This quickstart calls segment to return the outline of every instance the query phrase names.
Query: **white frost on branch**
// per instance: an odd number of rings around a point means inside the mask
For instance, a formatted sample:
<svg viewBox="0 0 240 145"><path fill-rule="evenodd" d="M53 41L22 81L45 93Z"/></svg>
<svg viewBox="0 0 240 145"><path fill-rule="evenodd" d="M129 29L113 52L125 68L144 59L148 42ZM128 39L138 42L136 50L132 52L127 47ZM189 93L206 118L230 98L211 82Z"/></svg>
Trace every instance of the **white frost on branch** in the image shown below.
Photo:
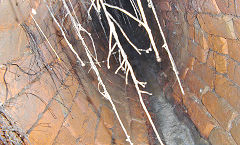
<svg viewBox="0 0 240 145"><path fill-rule="evenodd" d="M118 34L116 31L115 25L117 25L119 28L121 32L130 45L132 45L135 50L139 53L141 54L139 49L131 42L121 27L111 15L107 10L106 6L107 7L119 10L127 15L131 18L139 23L144 27L147 32L152 46L156 56L157 61L161 61L156 45L154 41L153 36L151 30L148 25L142 6L141 1L136 1L138 2L137 4L140 10L141 18L144 20L142 21L125 10L116 6L113 6L104 2L103 0L99 0L97 4L98 5L100 5L103 10L103 12L106 17L109 27L109 45L108 64L108 68L110 68L109 64L109 60L112 53L116 47L115 45L117 45L119 50L119 58L123 59L119 61L120 65L115 72L116 74L121 68L126 74L126 83L129 81L127 81L129 73L133 81L139 97L140 102L144 110L153 129L155 133L160 144L163 145L163 143L157 130L153 122L144 102L142 96L142 94L147 94L151 95L151 93L149 93L140 89L140 86L144 88L145 88L146 82L142 82L138 81L135 75L132 67L128 59L127 55L122 46L120 42ZM112 46L112 42L114 38L115 42L115 43L113 47ZM101 9L97 10L100 11L100 10Z"/></svg>
<svg viewBox="0 0 240 145"><path fill-rule="evenodd" d="M81 25L77 19L75 12L74 12L75 18L73 17L69 8L65 0L62 0L63 5L65 9L67 12L67 14L70 18L73 26L77 35L81 41L86 53L88 58L91 65L91 69L93 69L97 77L99 83L98 84L98 89L99 91L111 104L119 122L125 134L127 139L125 140L127 141L132 145L133 145L132 140L131 142L130 137L127 132L127 131L122 122L115 106L112 100L110 95L107 90L102 80L99 72L96 66L90 51L87 46L85 41L81 34L81 31L86 33L89 34ZM69 42L66 37L64 32L58 21L56 19L51 10L47 4L47 7L51 15L55 22L58 26L62 33L65 37L65 41ZM70 43L67 43L68 45L75 54L75 51ZM77 55L79 61L80 60L83 64L83 62ZM72 11L75 11L74 10L72 6ZM88 36L91 38L92 41L91 35ZM70 0L69 3L71 3ZM73 5L71 4L70 4L71 6ZM93 41L91 42L94 43ZM94 48L95 50L95 47Z"/></svg>
<svg viewBox="0 0 240 145"><path fill-rule="evenodd" d="M126 85L128 82L128 75L130 75L133 81L139 97L140 102L156 135L158 140L161 145L164 145L157 130L145 105L141 94L147 94L151 95L151 93L141 90L140 87L145 88L146 82L142 82L138 81L134 73L134 71L128 59L127 55L122 46L119 39L119 35L116 31L116 26L118 27L124 37L133 48L140 54L145 51L147 53L153 50L157 61L160 62L161 60L159 53L150 28L147 21L144 10L142 5L141 0L130 0L135 15L133 15L127 11L122 8L108 4L105 0L90 0L91 2L89 9L87 11L88 16L91 17L90 12L93 8L97 13L100 17L100 13L104 14L107 20L107 23L109 27L109 52L107 58L107 67L110 68L110 57L117 52L119 53L119 57L118 57L120 65L115 72L117 74L120 69L125 72L126 78ZM97 59L97 55L95 45L90 33L85 30L79 22L76 15L72 5L71 1L69 0L70 8L67 4L65 0L62 0L63 6L67 13L66 17L70 17L71 22L75 32L81 41L84 48L90 64L92 69L95 73L98 79L98 89L101 94L108 100L109 100L117 117L122 128L127 138L127 141L132 145L130 138L119 116L116 108L102 80L99 72L95 64L100 65ZM145 50L137 48L130 40L127 35L121 27L119 23L113 17L108 11L107 8L115 9L120 11L137 22L141 26L143 26L147 33L151 44L150 48ZM151 0L147 0L149 9L150 7L154 15L155 20L157 21L158 27L162 36L164 43L162 47L167 51L170 61L179 84L182 92L184 95L184 91L179 78L177 69L167 44L166 39L163 32L157 16L155 8ZM53 14L52 10L47 6L49 11L54 21L57 25L62 33L64 38L71 50L76 56L78 60L84 66L85 64L78 55L71 44L68 40L63 29ZM91 39L95 54L93 56L88 48L80 32L86 33L89 37ZM115 52L114 50L118 48Z"/></svg>
<svg viewBox="0 0 240 145"><path fill-rule="evenodd" d="M176 77L182 93L183 95L185 94L179 77L179 71L178 73L177 68L176 66L173 58L168 46L166 39L161 26L159 20L154 6L152 0L148 0L148 6L151 8L155 18L156 22L157 22L160 33L162 36L164 43L162 47L167 51L172 67Z"/></svg>

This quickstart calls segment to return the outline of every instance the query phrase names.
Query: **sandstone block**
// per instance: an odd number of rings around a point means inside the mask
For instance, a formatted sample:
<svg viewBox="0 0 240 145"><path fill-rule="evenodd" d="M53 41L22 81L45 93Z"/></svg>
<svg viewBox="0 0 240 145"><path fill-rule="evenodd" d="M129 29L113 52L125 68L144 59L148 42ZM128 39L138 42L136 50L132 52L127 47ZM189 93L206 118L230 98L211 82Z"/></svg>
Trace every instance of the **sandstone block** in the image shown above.
<svg viewBox="0 0 240 145"><path fill-rule="evenodd" d="M234 120L237 115L237 112L222 98L218 98L216 95L211 92L206 93L208 94L203 95L202 101L203 103L206 107L208 111L220 124L226 131L229 131L231 126L232 121Z"/></svg>
<svg viewBox="0 0 240 145"><path fill-rule="evenodd" d="M240 135L239 137L240 131L240 119L238 119L233 122L231 131L230 131L233 137L237 144L240 144Z"/></svg>
<svg viewBox="0 0 240 145"><path fill-rule="evenodd" d="M231 82L227 80L224 76L220 75L216 75L216 78L214 84L215 82L215 89L216 93L222 97L229 102L229 103L233 108L239 112L240 112L240 89L237 87Z"/></svg>
<svg viewBox="0 0 240 145"><path fill-rule="evenodd" d="M230 135L221 128L214 128L209 137L209 139L212 145L237 145L236 143Z"/></svg>
<svg viewBox="0 0 240 145"><path fill-rule="evenodd" d="M211 116L207 114L207 112L204 108L202 104L201 104L197 101L191 96L195 96L192 94L186 94L184 97L184 98L183 102L187 109L189 115L193 122L196 126L202 135L207 139L211 131L216 125L215 126L215 121Z"/></svg>
<svg viewBox="0 0 240 145"><path fill-rule="evenodd" d="M226 15L220 16L212 16L205 14L198 14L197 17L199 21L201 28L206 32L210 34L217 35L222 37L231 39L235 39L237 38L234 31L233 22L232 20L233 16Z"/></svg>

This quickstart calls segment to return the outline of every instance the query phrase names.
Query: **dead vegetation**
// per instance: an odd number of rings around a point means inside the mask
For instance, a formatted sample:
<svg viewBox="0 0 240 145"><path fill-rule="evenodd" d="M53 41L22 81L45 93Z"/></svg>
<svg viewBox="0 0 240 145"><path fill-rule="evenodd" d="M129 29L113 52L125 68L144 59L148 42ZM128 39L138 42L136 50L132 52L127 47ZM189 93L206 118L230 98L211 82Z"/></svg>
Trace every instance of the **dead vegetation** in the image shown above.
<svg viewBox="0 0 240 145"><path fill-rule="evenodd" d="M156 61L160 62L161 60L158 49L162 47L157 46L147 20L142 4L141 0L129 0L135 13L132 14L123 8L109 4L107 1L99 0L93 0L86 3L82 3L82 6L86 8L85 13L91 20L91 11L94 11L98 14L100 21L103 14L106 19L106 24L108 24L109 31L108 38L108 55L106 59L108 69L110 69L110 59L113 55L118 54L117 57L119 63L119 67L114 71L116 75L120 70L124 72L127 85L129 76L132 80L138 93L139 99L144 110L160 144L163 144L154 124L142 98L142 94L146 94L151 95L151 93L144 91L147 82L140 82L137 78L126 53L119 39L119 35L123 35L126 40L139 55L152 51L155 53ZM65 77L70 75L75 72L70 67L66 65L60 54L65 52L59 51L53 46L48 38L44 33L38 23L34 18L34 14L38 15L33 8L31 17L32 17L34 24L46 46L48 52L50 52L52 58L55 58L51 61L47 62L49 56L45 56L39 46L39 41L26 23L22 23L21 25L25 32L29 40L29 46L33 56L28 68L24 68L19 64L12 62L5 64L4 82L6 90L5 93L6 94L5 99L1 106L3 107L10 106L13 100L23 95L30 97L36 97L46 106L42 114L49 111L55 119L56 117L49 107L53 100L57 100L56 96L59 94L59 88L57 84L61 84L60 87L65 86L64 78L57 72L56 66L59 66L59 70L64 70ZM98 69L102 66L98 59L97 49L95 45L95 41L90 32L86 29L84 27L76 13L73 5L70 0L61 0L59 9L54 9L53 3L45 1L46 7L48 8L49 14L58 28L60 33L60 37L64 40L69 48L76 58L76 64L80 64L83 69L88 67L90 71L94 72L98 81L98 90L102 95L106 99L110 102L120 124L126 136L126 140L131 144L133 144L129 135L129 134L124 126L112 99L110 94L105 85ZM17 76L19 72L28 76L30 84L38 80L43 73L48 73L55 87L56 93L49 102L45 102L41 97L35 94L26 92L28 87L23 88L22 91L14 96L9 97L9 85L5 78L8 73L13 73ZM145 49L138 49L127 35L117 20L113 17L109 11L109 9L114 9L119 11L126 15L131 19L137 22L140 26L144 28L150 40L150 47ZM162 46L167 52L182 92L184 93L178 76L178 72L170 52L164 35L162 30L153 4L151 0L148 0L148 7L151 8L159 29L159 32L162 36L164 44ZM16 132L16 136L20 136L21 144L27 136L38 123L41 117L41 115L32 126L32 127L27 130L26 135L20 135L20 133ZM81 48L75 48L72 39L73 36L81 42ZM15 72L10 72L10 68L15 67ZM66 107L69 113L71 112L71 108ZM9 135L5 134L6 139L11 137ZM121 33L119 33L115 30L119 28ZM13 125L8 122L4 125ZM64 102L60 101L64 107ZM84 52L84 54L79 54L80 52ZM81 79L77 79L80 80L80 86L81 84ZM74 34L71 34L69 30ZM4 140L7 144L7 140Z"/></svg>

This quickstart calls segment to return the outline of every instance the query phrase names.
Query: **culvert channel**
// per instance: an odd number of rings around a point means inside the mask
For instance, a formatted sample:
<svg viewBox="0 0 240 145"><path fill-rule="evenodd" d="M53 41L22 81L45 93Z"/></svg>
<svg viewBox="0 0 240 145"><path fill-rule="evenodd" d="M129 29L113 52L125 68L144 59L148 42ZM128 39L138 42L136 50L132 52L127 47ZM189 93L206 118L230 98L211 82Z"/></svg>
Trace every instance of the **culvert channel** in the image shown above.
<svg viewBox="0 0 240 145"><path fill-rule="evenodd" d="M116 117L111 118L114 113L111 106L106 99L99 99L103 88L99 87L98 81L85 53L84 48L72 25L73 23L69 15L62 2L58 1L49 3L39 2L36 8L37 14L31 16L36 18L37 24L31 17L31 22L23 21L21 26L25 33L29 43L28 49L31 51L29 54L21 55L20 59L11 61L4 65L4 77L9 77L9 80L4 80L6 88L13 87L13 89L6 89L6 99L3 106L11 115L21 129L21 133L25 135L34 144L127 144L123 133ZM144 97L145 102L164 144L173 145L210 144L201 137L190 120L182 111L181 106L175 106L170 95L171 89L164 89L167 83L175 80L167 54L161 47L163 42L161 36L158 32L155 21L147 2L142 2L145 11L147 19L160 53L161 62L157 62L153 51L146 52L151 46L147 33L141 25L118 10L110 8L106 8L109 12L118 23L132 42L139 48L143 50L141 56L136 52L123 36L120 30L115 24L117 34L136 76L139 81L147 82L146 91L151 92L153 95ZM117 76L113 72L118 68L119 62L118 49L114 52L115 54L111 57L110 70L106 70L106 58L108 53L109 27L106 17L101 13L99 14L94 11L90 12L90 18L86 11L86 7L90 5L83 1L72 1L72 5L67 1L67 5L72 13L71 7L76 10L76 16L80 21L87 31L91 32L97 49L98 59L102 66L100 70L103 80L110 95L112 94L115 105L131 138L134 144L159 144L154 133L145 116L141 113L140 117L132 117L140 110L134 110L135 106L124 101L131 101L138 98L132 81L129 76L129 85L125 85L125 74L121 71ZM106 1L106 3L123 8L134 15L134 10L131 5L130 1L119 0L115 1ZM16 80L13 76L9 75L8 70L20 72L20 76L28 78L24 87L19 92L14 90L14 84L22 85L21 78ZM55 61L56 57L52 51L49 44L39 28L37 23L39 23L45 34L57 52L62 60L59 62ZM90 48L90 52L94 55L94 49L89 36L85 32L83 37L86 41L86 45ZM83 61L86 66L82 68L81 63L72 52L66 43L70 43ZM11 138L5 134L2 143L8 143ZM63 29L61 30L52 17L51 12ZM12 80L12 76L16 82L11 82L13 85L7 85L6 81ZM42 81L40 78L42 74L49 74L49 79L45 75ZM25 98L29 99L29 95L34 97L28 103ZM31 86L36 82L41 82L39 86ZM38 87L42 87L41 84L46 89L38 91ZM132 101L138 104L138 108L142 109L138 101ZM46 81L52 81L54 85L46 86L50 83ZM18 100L20 105L14 105ZM32 11L33 7L31 5L29 11ZM53 95L53 97L46 97L46 95ZM76 88L70 88L76 85L79 86ZM66 39L62 36L64 31ZM146 139L141 139L144 134ZM44 20L40 17L44 14ZM126 91L132 92L129 95ZM72 77L69 82L68 77ZM132 94L136 98L131 98ZM24 121L20 118L24 116ZM22 99L18 96L24 96ZM63 137L70 135L70 137ZM30 107L30 113L28 113Z"/></svg>
<svg viewBox="0 0 240 145"><path fill-rule="evenodd" d="M154 114L154 121L161 136L163 140L164 144L175 145L195 145L202 145L209 144L209 142L202 138L192 122L183 111L182 106L178 106L174 105L174 101L171 95L172 88L166 88L167 84L174 80L174 74L168 57L166 52L163 48L159 47L159 51L161 55L162 62L157 62L153 51L142 53L144 54L139 55L127 41L125 37L121 33L121 32L118 28L117 31L120 37L123 47L127 54L131 64L137 77L140 81L147 82L147 86L146 90L153 94L147 97L145 103L147 103L149 111ZM149 38L145 29L136 22L118 10L114 10L110 8L109 10L113 17L117 20L121 27L133 43L140 49L146 50L151 46ZM143 7L145 11L148 22L153 33L158 46L162 46L163 42L162 38L158 31L157 24L154 19L151 9L149 7L147 2L143 2ZM129 2L121 0L116 1L109 1L109 4L117 6L124 9L133 14L134 10ZM158 144L156 137L150 128L153 137L150 137L150 144ZM102 18L101 21L104 26L105 33L109 34L109 27L105 27L106 19Z"/></svg>

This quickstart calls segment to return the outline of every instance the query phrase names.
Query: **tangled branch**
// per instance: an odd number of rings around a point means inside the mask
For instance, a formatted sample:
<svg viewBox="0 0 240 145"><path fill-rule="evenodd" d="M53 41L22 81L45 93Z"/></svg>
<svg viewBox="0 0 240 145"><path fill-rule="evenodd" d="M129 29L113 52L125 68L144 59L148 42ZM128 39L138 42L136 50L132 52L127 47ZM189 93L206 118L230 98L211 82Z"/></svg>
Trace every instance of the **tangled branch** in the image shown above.
<svg viewBox="0 0 240 145"><path fill-rule="evenodd" d="M119 53L119 66L115 72L117 74L119 70L124 71L126 76L126 84L128 84L128 76L130 75L132 79L138 94L140 102L156 135L158 140L161 145L164 145L157 130L145 105L141 94L147 94L151 95L151 93L142 90L141 88L145 88L147 82L140 82L136 77L133 69L124 50L119 38L119 35L116 30L118 28L123 36L136 52L140 55L144 52L149 53L149 51L154 51L157 62L162 62L152 33L147 20L142 4L141 0L130 0L130 2L134 12L134 15L124 9L117 6L112 5L103 0L92 0L87 13L90 18L90 13L93 8L97 13L100 17L100 12L106 17L109 28L109 40L108 44L109 50L107 58L107 66L110 70L110 57L117 52ZM110 102L120 124L126 136L127 140L131 145L133 144L120 118L116 108L103 82L97 67L96 64L100 66L99 62L98 62L96 50L93 39L91 35L82 25L78 20L74 9L70 0L68 0L67 4L66 0L61 0L63 4L64 9L66 12L65 18L68 17L70 18L71 24L74 29L77 36L82 44L86 54L92 70L94 71L97 77L98 81L98 89L101 94ZM108 10L109 9L114 9L119 11L138 23L140 27L141 25L145 29L149 38L151 46L147 50L140 49L131 41L117 20L114 19L114 18ZM167 51L172 67L177 79L181 89L181 90L184 95L184 91L179 78L177 69L174 61L170 51L168 47L167 42L160 24L152 0L147 0L148 6L152 11L154 15L155 20L157 24L164 43L162 47ZM70 49L75 55L82 66L86 65L75 50L70 42L67 37L63 27L60 23L56 18L51 8L46 4L52 18L57 25L61 32L63 37ZM87 34L91 41L94 51L94 56L90 51L83 37L83 33ZM56 55L58 58L58 56L54 49L52 49Z"/></svg>

